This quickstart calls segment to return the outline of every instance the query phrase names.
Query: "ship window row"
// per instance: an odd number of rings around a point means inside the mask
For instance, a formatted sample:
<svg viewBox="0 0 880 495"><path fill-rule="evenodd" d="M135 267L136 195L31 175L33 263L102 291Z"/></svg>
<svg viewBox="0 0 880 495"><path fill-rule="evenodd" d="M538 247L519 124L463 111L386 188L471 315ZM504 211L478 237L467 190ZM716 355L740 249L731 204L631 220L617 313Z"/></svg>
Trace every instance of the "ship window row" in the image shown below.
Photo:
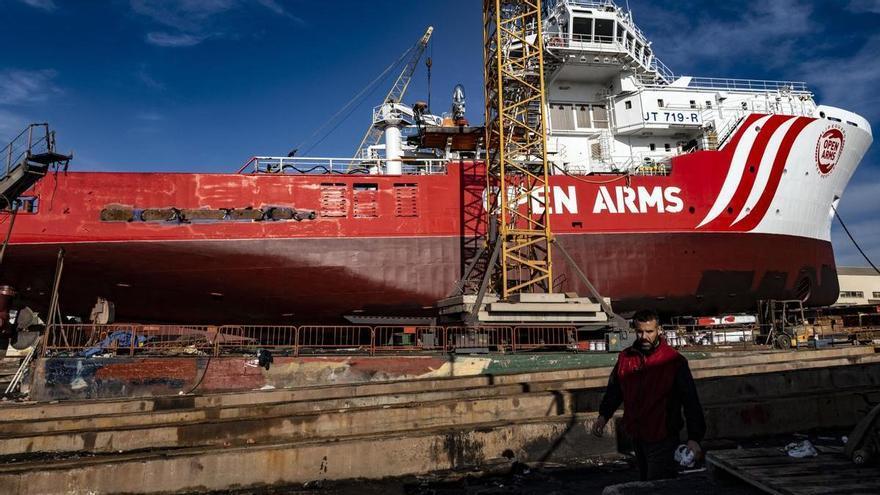
<svg viewBox="0 0 880 495"><path fill-rule="evenodd" d="M554 130L570 130L604 128L609 128L608 112L605 105L582 104L550 103L550 127Z"/></svg>
<svg viewBox="0 0 880 495"><path fill-rule="evenodd" d="M622 24L613 20L575 16L572 23L572 40L576 42L597 43L618 43L624 45L627 51L633 53L641 61L647 64L651 58L651 50L641 42Z"/></svg>
<svg viewBox="0 0 880 495"><path fill-rule="evenodd" d="M840 291L840 298L864 298L864 291ZM873 297L878 297L879 292L875 292Z"/></svg>

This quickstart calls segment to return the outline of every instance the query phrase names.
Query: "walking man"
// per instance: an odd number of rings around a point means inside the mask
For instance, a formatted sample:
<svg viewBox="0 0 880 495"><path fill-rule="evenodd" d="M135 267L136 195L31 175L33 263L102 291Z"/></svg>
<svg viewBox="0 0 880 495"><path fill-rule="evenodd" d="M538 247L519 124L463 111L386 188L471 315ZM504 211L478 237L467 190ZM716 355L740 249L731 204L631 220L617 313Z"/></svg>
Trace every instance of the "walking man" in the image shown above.
<svg viewBox="0 0 880 495"><path fill-rule="evenodd" d="M658 315L654 311L644 310L636 313L632 319L637 338L632 346L622 351L610 376L607 388L599 409L599 416L592 428L593 435L601 436L608 421L620 405L624 405L623 423L626 432L633 440L641 481L676 477L677 465L674 458L681 430L686 422L687 446L694 454L695 459L702 458L701 442L706 430L705 421L693 378L686 359L668 344L661 334ZM682 421L682 408L686 420Z"/></svg>

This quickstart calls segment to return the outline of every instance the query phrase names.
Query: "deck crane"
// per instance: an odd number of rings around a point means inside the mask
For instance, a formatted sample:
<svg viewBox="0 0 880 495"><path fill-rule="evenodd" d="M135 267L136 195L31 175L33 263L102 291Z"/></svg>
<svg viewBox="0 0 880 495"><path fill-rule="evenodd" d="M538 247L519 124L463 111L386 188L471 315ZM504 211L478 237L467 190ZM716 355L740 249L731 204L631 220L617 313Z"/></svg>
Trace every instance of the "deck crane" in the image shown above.
<svg viewBox="0 0 880 495"><path fill-rule="evenodd" d="M430 25L424 34L414 46L409 50L410 54L409 59L382 102L382 104L397 104L401 103L411 81L414 73L424 53L431 38L434 28ZM361 141L355 154L355 159L360 158L364 159L371 158L369 155L369 148L378 144L385 130L379 125L372 124L369 128Z"/></svg>

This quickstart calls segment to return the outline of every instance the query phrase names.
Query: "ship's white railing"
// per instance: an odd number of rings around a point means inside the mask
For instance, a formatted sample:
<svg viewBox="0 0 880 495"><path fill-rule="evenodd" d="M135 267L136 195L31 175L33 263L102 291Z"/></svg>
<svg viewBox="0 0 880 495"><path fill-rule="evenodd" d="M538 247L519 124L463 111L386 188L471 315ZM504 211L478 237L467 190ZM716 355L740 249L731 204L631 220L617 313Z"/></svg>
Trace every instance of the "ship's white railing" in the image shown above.
<svg viewBox="0 0 880 495"><path fill-rule="evenodd" d="M365 159L355 158L294 157L293 157L254 156L250 159L239 169L238 173L247 174L325 175L372 175L383 174L389 160L382 158ZM402 158L396 161L402 162L402 175L441 175L446 173L448 160L441 159Z"/></svg>
<svg viewBox="0 0 880 495"><path fill-rule="evenodd" d="M750 92L788 92L798 94L809 94L810 92L805 82L797 81L759 80L726 78L692 77L686 86L679 89L699 89ZM645 77L640 77L640 81L644 87L663 87L667 85Z"/></svg>
<svg viewBox="0 0 880 495"><path fill-rule="evenodd" d="M676 77L673 71L661 61L658 57L654 56L651 61L650 68L659 75L666 81L664 82L670 83L674 81Z"/></svg>
<svg viewBox="0 0 880 495"><path fill-rule="evenodd" d="M645 69L654 73L665 85L675 80L675 75L666 65L653 54L646 50L646 45L641 46L641 50L637 50L636 43L627 39L622 40L613 36L604 36L592 34L588 35L563 33L547 33L545 37L545 45L548 50L561 49L570 49L584 51L617 52L624 53L642 65ZM646 75L643 80L655 82L651 77ZM617 62L619 61L610 59L606 63ZM604 57L599 60L604 61Z"/></svg>

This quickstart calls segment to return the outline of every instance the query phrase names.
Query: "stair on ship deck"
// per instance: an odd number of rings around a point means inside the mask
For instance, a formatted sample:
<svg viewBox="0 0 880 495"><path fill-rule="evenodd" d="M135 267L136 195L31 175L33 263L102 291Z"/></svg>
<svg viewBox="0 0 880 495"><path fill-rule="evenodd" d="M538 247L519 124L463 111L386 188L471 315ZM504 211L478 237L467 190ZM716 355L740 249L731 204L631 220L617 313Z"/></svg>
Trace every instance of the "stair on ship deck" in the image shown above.
<svg viewBox="0 0 880 495"><path fill-rule="evenodd" d="M73 156L55 152L55 136L46 123L41 123L28 126L0 151L0 156L5 162L5 169L0 170L0 208L4 209L13 207L16 199L30 189L45 176L53 165L67 163Z"/></svg>

